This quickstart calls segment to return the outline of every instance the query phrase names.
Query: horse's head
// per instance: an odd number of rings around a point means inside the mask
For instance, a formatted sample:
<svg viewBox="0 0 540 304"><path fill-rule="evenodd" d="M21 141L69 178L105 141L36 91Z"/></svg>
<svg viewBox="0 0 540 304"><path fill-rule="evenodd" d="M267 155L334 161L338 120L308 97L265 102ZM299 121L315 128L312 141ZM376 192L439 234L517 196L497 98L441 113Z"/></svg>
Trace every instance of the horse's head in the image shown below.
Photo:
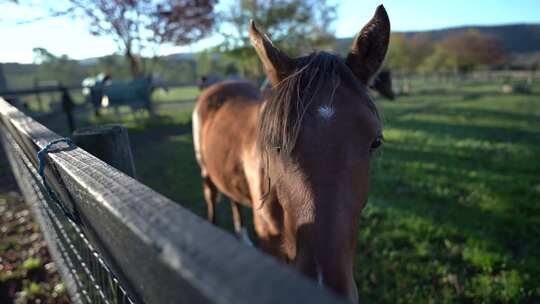
<svg viewBox="0 0 540 304"><path fill-rule="evenodd" d="M381 70L376 76L373 81L372 88L374 89L380 94L384 97L385 97L391 100L394 100L395 96L392 86L392 81L391 74L390 70Z"/></svg>
<svg viewBox="0 0 540 304"><path fill-rule="evenodd" d="M376 108L367 91L369 81L383 63L389 41L390 25L385 9L380 5L372 19L358 34L346 59L322 52L295 59L289 57L274 46L267 36L260 33L252 23L250 27L250 38L261 60L272 85L272 91L262 111L258 134L258 144L271 185L268 195L278 201L283 211L283 235L282 254L303 273L316 279L322 284L357 302L357 290L353 275L353 268L357 234L357 222L368 197L370 162L370 156L382 142L382 127Z"/></svg>

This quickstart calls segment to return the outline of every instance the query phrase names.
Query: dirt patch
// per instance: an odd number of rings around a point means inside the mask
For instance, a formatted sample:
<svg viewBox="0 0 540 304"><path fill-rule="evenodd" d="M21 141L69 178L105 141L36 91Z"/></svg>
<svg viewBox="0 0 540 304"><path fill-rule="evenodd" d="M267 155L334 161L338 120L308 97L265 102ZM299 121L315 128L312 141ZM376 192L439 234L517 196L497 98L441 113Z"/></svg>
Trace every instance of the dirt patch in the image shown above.
<svg viewBox="0 0 540 304"><path fill-rule="evenodd" d="M70 303L66 290L56 269L55 265L52 261L38 224L33 220L29 207L18 192L18 188L3 149L0 145L0 303Z"/></svg>

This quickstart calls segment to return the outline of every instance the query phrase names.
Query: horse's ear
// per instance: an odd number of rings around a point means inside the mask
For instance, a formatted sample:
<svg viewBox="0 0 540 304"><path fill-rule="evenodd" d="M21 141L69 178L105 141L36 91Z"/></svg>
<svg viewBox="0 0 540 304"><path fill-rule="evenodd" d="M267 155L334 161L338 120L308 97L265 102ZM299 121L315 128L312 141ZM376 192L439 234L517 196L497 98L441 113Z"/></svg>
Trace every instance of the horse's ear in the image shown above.
<svg viewBox="0 0 540 304"><path fill-rule="evenodd" d="M374 16L363 28L358 34L354 40L351 50L346 59L347 65L361 82L367 85L370 80L376 73L383 63L388 47L390 35L390 22L386 11L381 4L377 9Z"/></svg>
<svg viewBox="0 0 540 304"><path fill-rule="evenodd" d="M282 80L291 74L294 70L294 60L289 57L283 52L273 45L269 38L265 35L260 33L256 27L253 20L250 20L249 35L251 42L263 64L265 72L273 86L277 85Z"/></svg>

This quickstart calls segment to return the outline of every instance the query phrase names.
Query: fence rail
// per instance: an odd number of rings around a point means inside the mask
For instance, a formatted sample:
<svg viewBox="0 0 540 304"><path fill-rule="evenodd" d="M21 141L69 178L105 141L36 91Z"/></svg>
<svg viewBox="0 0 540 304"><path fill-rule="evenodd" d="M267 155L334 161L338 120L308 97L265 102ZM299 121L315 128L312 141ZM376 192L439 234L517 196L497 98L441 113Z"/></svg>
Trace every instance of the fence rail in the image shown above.
<svg viewBox="0 0 540 304"><path fill-rule="evenodd" d="M341 303L341 300L272 258L239 242L230 234L217 228L175 203L108 165L78 147L46 155L45 179L73 219L65 215L61 208L48 196L38 171L37 152L59 136L33 120L0 98L0 133L9 161L26 201L31 205L43 230L52 254L66 283L73 302L82 303Z"/></svg>

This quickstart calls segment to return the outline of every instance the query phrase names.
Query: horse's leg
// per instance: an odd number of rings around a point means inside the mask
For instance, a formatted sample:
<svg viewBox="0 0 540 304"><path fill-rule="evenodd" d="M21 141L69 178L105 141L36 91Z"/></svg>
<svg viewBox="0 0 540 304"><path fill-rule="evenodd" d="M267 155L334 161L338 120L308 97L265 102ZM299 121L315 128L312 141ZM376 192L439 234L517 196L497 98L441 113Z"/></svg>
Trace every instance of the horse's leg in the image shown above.
<svg viewBox="0 0 540 304"><path fill-rule="evenodd" d="M258 210L258 206L253 206L253 215L254 227L258 237L260 246L264 251L274 256L279 257L283 257L280 248L282 241L281 233L279 225L275 219L270 213L268 208L263 206L262 210Z"/></svg>
<svg viewBox="0 0 540 304"><path fill-rule="evenodd" d="M233 222L235 231L239 236L243 227L243 220L239 204L235 201L231 200L230 204L233 217Z"/></svg>
<svg viewBox="0 0 540 304"><path fill-rule="evenodd" d="M244 226L244 220L240 204L237 202L231 200L231 207L233 218L233 220L235 231L239 239L240 239L245 243L249 245L253 245L250 239L247 231L245 227Z"/></svg>
<svg viewBox="0 0 540 304"><path fill-rule="evenodd" d="M208 176L204 177L203 175L203 190L204 196L207 206L207 211L208 219L211 223L216 224L216 217L215 213L218 195L219 193L217 188Z"/></svg>
<svg viewBox="0 0 540 304"><path fill-rule="evenodd" d="M251 157L247 157L244 161L246 179L248 180L248 184L252 206L254 228L258 238L260 247L266 252L277 257L281 257L281 253L282 225L283 211L277 199L274 195L268 196L264 190L267 180L260 177L263 176L261 170L260 161L255 148L253 148Z"/></svg>

